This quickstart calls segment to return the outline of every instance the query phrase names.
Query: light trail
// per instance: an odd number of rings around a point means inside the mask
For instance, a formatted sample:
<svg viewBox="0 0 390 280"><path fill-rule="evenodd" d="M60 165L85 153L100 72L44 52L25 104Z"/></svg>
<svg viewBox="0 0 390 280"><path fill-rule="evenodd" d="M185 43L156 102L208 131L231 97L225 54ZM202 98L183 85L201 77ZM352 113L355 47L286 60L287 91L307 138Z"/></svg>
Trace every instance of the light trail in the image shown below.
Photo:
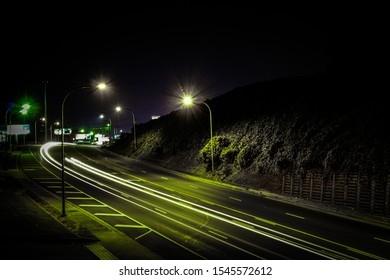
<svg viewBox="0 0 390 280"><path fill-rule="evenodd" d="M211 217L252 232L259 234L286 244L318 255L322 257L331 259L332 258L325 254L324 251L332 256L337 255L348 258L353 259L353 257L305 240L274 230L262 226L257 224L216 210L170 195L124 179L98 169L84 163L76 159L65 159L71 163L89 172L122 185L166 201L174 204ZM44 159L57 168L61 165L50 156L48 150L54 146L58 145L58 143L49 143L41 147L41 153ZM91 179L70 169L66 168L67 170L94 182L102 186L102 184ZM105 185L103 186L110 189L113 191L117 192L119 191L110 187ZM257 228L273 233L266 233L255 228ZM295 242L303 243L302 245ZM119 196L122 200L124 198ZM348 249L352 249L349 246Z"/></svg>

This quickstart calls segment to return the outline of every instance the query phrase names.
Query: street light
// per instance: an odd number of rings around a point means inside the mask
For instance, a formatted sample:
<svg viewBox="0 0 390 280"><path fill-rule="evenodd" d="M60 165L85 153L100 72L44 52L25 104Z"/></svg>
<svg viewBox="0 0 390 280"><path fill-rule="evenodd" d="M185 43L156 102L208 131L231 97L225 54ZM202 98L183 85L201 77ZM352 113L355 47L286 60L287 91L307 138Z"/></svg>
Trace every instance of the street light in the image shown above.
<svg viewBox="0 0 390 280"><path fill-rule="evenodd" d="M111 129L112 123L111 118L107 118L109 121L109 137L111 133ZM104 114L100 114L99 117L100 119L104 119L105 117L105 115Z"/></svg>
<svg viewBox="0 0 390 280"><path fill-rule="evenodd" d="M207 107L209 111L210 125L210 141L211 149L210 147L211 155L211 167L213 173L214 171L214 157L213 138L212 119L212 113L211 109L207 103L203 102L200 102L203 104ZM185 107L189 107L193 105L194 105L193 97L191 95L185 94L182 99L182 103L184 106Z"/></svg>
<svg viewBox="0 0 390 280"><path fill-rule="evenodd" d="M136 132L135 121L135 117L134 113L130 110L125 108L120 108L122 107L118 106L114 109L118 112L120 112L122 109L128 111L132 114L133 123L133 127L134 141L134 146L136 152L137 149Z"/></svg>
<svg viewBox="0 0 390 280"><path fill-rule="evenodd" d="M62 180L62 212L61 216L63 217L66 216L65 205L65 171L64 160L65 162L64 155L64 108L65 102L70 95L74 92L79 90L92 88L95 86L90 85L88 86L83 86L76 88L73 89L67 93L63 100L61 110L61 158L62 166L61 170ZM107 88L106 84L101 83L96 86L99 90L103 90Z"/></svg>
<svg viewBox="0 0 390 280"><path fill-rule="evenodd" d="M53 125L60 125L60 121L59 123L58 121L50 125L50 137L51 135L50 139L52 143L53 140Z"/></svg>

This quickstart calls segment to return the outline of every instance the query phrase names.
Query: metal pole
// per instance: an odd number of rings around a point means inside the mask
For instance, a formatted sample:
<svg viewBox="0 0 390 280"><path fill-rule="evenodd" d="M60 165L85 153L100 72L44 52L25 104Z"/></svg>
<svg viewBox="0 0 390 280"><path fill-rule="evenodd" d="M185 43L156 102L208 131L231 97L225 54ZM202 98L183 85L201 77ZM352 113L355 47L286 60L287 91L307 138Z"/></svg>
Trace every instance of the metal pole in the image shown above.
<svg viewBox="0 0 390 280"><path fill-rule="evenodd" d="M47 131L48 133L47 125L48 121L47 116L47 99L46 90L46 86L48 82L46 79L44 82L44 109L45 125L45 144L47 141Z"/></svg>
<svg viewBox="0 0 390 280"><path fill-rule="evenodd" d="M212 115L211 108L205 102L201 102L208 108L210 117L210 136L211 152L211 164L212 172L214 172L214 162L213 141L213 137L212 120Z"/></svg>
<svg viewBox="0 0 390 280"><path fill-rule="evenodd" d="M64 160L65 162L64 155L64 105L66 100L69 96L72 93L77 90L83 89L86 88L91 88L88 86L84 86L72 90L67 94L63 100L61 110L61 166L62 164L61 172L62 186L61 184L62 202L62 212L61 216L64 217L66 216L65 203L65 171Z"/></svg>
<svg viewBox="0 0 390 280"><path fill-rule="evenodd" d="M35 140L35 144L37 144L37 120L35 120L34 125L34 132Z"/></svg>
<svg viewBox="0 0 390 280"><path fill-rule="evenodd" d="M64 158L64 104L66 99L69 95L71 92L64 98L62 105L61 118L61 162L62 166L61 170L62 186L61 190L62 196L62 212L61 216L64 217L66 216L65 205L65 177Z"/></svg>
<svg viewBox="0 0 390 280"><path fill-rule="evenodd" d="M135 151L137 150L137 146L136 135L135 118L135 116L133 112L131 111L133 118L133 123L134 139L134 143Z"/></svg>

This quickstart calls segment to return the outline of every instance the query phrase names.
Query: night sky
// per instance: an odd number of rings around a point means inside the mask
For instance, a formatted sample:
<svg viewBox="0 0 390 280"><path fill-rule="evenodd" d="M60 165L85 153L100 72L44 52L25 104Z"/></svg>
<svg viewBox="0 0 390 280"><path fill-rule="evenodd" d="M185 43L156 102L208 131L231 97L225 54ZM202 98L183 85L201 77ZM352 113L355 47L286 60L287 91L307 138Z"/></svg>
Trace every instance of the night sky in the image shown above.
<svg viewBox="0 0 390 280"><path fill-rule="evenodd" d="M133 10L126 7L103 8L91 10L73 7L57 8L35 11L10 9L9 17L1 19L3 64L1 106L0 111L3 115L9 103L27 99L35 101L36 110L32 119L43 116L43 80L48 79L47 94L49 124L60 119L61 103L65 95L72 89L102 80L110 83L110 89L105 94L83 90L75 92L67 99L65 107L65 121L68 126L76 127L100 124L98 114L104 113L111 118L114 126L118 125L122 128L131 129L131 114L124 112L119 115L113 110L117 104L132 110L139 124L149 121L152 115L164 115L179 108L180 88L196 93L201 101L221 95L235 88L259 81L291 76L323 73L335 66L335 17L322 9L280 9L262 8L196 11L188 9L175 9Z"/></svg>

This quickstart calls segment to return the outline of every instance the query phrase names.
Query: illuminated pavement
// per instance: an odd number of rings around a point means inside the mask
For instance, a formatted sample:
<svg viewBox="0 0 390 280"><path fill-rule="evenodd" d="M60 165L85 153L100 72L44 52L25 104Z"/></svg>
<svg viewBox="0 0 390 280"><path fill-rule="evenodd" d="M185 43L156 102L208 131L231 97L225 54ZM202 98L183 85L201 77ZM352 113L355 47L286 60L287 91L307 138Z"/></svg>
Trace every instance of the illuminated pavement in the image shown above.
<svg viewBox="0 0 390 280"><path fill-rule="evenodd" d="M35 161L31 154L22 160L25 155L19 150L13 152L9 162L7 171L0 171L0 216L2 223L0 234L1 246L0 259L7 260L90 260L101 259L105 260L126 259L159 259L160 257L141 246L137 242L104 224L97 222L69 205L67 216L61 218L61 200L27 178L23 173L18 170L17 158L24 163L18 167L25 168L27 172L34 170L40 170L40 174L51 174Z"/></svg>
<svg viewBox="0 0 390 280"><path fill-rule="evenodd" d="M74 209L125 235L150 254L138 258L193 259L389 259L390 246L388 229L337 217L279 202L241 191L231 186L219 184L117 156L106 154L99 149L86 146L68 146L66 150L67 165L66 188L67 206L71 214ZM21 158L22 168L27 175L42 186L48 193L61 195L60 173L58 169L59 151L58 145L46 150L42 150L50 176L43 177L37 162L39 156L36 150L25 153L25 159ZM116 254L119 259L125 256Z"/></svg>
<svg viewBox="0 0 390 280"><path fill-rule="evenodd" d="M87 259L99 259L90 251L84 245L95 242L93 240L80 238L72 233L59 222L53 218L25 193L25 188L8 174L1 172L0 208L1 226L0 236L1 244L0 259L15 260L27 260L32 259L36 260Z"/></svg>

